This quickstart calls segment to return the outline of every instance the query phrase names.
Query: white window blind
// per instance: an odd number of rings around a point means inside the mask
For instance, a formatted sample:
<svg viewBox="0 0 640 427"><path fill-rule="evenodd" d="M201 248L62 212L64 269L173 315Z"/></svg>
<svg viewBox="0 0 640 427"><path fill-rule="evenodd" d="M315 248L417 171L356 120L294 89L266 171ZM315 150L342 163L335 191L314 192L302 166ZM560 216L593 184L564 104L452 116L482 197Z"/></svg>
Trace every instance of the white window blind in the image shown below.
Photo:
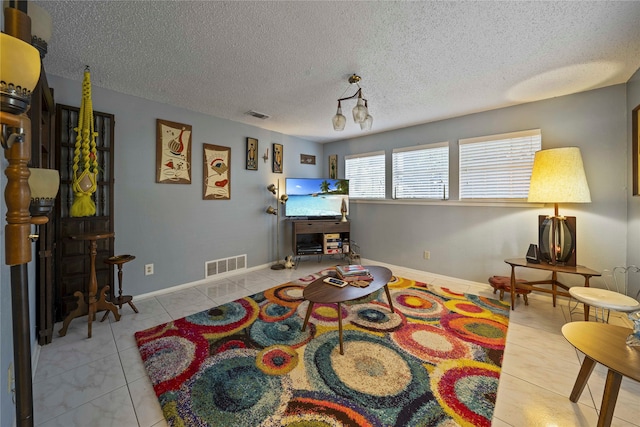
<svg viewBox="0 0 640 427"><path fill-rule="evenodd" d="M354 155L345 156L345 178L349 180L349 196L355 198L385 198L385 151L376 152Z"/></svg>
<svg viewBox="0 0 640 427"><path fill-rule="evenodd" d="M460 199L520 199L527 198L535 151L541 150L541 132L538 128L533 130L459 140Z"/></svg>
<svg viewBox="0 0 640 427"><path fill-rule="evenodd" d="M409 198L448 199L449 185L449 149L448 142L395 149L392 154L393 172L393 197L398 199Z"/></svg>

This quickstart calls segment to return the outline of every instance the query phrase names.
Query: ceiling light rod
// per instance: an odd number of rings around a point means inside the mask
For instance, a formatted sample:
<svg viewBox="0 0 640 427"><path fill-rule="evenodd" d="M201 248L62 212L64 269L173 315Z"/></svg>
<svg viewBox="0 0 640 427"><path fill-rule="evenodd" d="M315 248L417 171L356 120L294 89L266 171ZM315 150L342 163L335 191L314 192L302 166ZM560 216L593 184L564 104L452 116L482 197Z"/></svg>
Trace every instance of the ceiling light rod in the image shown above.
<svg viewBox="0 0 640 427"><path fill-rule="evenodd" d="M349 83L358 85L358 90L352 95L348 97L338 98L338 105L336 114L332 119L334 130L339 131L344 130L346 123L346 119L344 115L342 115L341 102L343 101L357 98L358 100L356 105L352 111L354 122L360 124L361 130L371 130L373 119L368 110L368 103L362 94L362 88L360 88L359 83L362 78L354 73L348 80Z"/></svg>

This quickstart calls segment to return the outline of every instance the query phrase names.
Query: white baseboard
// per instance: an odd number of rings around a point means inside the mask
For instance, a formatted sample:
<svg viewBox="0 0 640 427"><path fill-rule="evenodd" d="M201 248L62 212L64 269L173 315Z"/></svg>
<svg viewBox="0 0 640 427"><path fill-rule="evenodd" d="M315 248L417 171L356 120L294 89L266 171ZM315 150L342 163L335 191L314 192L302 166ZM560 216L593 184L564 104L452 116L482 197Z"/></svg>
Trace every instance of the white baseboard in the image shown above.
<svg viewBox="0 0 640 427"><path fill-rule="evenodd" d="M211 282L213 280L210 276L209 278L203 279L166 288L159 290L137 295L134 296L135 299L139 300L174 292L184 289L203 284ZM273 263L269 263L260 265L245 269L232 271L228 273L216 275L214 280L218 280L254 271L263 269L268 267Z"/></svg>

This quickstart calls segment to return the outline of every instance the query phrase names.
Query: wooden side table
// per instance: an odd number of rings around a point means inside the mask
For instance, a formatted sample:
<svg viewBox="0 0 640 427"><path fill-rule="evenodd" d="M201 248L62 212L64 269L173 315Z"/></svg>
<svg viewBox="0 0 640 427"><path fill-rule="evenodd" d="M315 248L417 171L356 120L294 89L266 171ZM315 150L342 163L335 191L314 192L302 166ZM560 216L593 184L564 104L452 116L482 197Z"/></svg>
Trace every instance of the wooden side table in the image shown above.
<svg viewBox="0 0 640 427"><path fill-rule="evenodd" d="M90 259L90 276L88 288L88 307L85 301L84 294L78 290L74 294L77 299L77 308L67 315L63 322L63 326L59 332L60 336L65 336L67 331L68 326L73 319L88 314L88 338L92 338L92 322L97 311L106 310L112 311L117 322L120 320L120 315L115 305L106 300L106 293L109 289L109 286L104 286L100 293L99 299L96 299L97 289L97 281L95 265L95 260L97 253L97 240L111 238L116 234L112 232L97 232L69 236L74 240L89 241Z"/></svg>
<svg viewBox="0 0 640 427"><path fill-rule="evenodd" d="M583 266L574 266L576 267L557 265L553 265L545 263L530 263L524 258L518 258L516 259L507 259L503 261L511 266L511 310L515 309L516 286L521 289L525 289L552 294L554 308L556 305L556 299L557 295L571 297L568 292L569 287L563 284L557 280L557 273L563 273L581 275L585 278L584 286L589 288L589 281L591 277L602 275L596 271ZM518 267L529 268L539 270L550 271L552 275L551 279L536 281L529 281L526 283L516 283L515 269ZM589 306L584 303L584 315L586 321L589 317ZM552 289L543 288L536 286L542 284L550 284ZM558 286L564 290L558 290Z"/></svg>
<svg viewBox="0 0 640 427"><path fill-rule="evenodd" d="M640 348L626 345L626 340L629 334L634 332L630 329L614 325L592 322L572 322L562 326L562 334L568 342L585 355L585 357L570 396L571 402L577 402L594 368L596 363L600 363L608 368L603 397L597 427L610 427L623 375L640 382Z"/></svg>
<svg viewBox="0 0 640 427"><path fill-rule="evenodd" d="M119 309L121 310L124 304L128 304L132 308L135 313L139 312L135 305L134 305L132 301L133 297L130 295L123 295L122 284L123 274L122 269L124 264L134 260L136 257L133 255L125 254L127 255L119 255L108 258L104 260L104 263L111 266L116 265L118 269L118 280L119 292L117 297L115 297L114 303L117 304ZM109 311L106 311L101 321L103 321L109 316Z"/></svg>

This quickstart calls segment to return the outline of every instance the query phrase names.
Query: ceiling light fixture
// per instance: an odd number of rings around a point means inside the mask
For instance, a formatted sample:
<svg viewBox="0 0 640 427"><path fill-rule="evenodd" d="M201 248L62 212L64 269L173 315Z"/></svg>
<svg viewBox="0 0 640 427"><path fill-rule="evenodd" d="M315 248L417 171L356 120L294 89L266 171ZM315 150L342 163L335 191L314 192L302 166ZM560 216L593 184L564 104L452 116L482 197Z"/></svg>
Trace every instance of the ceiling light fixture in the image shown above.
<svg viewBox="0 0 640 427"><path fill-rule="evenodd" d="M359 84L361 77L355 74L354 74L348 78L349 85L357 85L358 89L352 96L340 98L338 100L338 105L336 114L332 119L334 130L339 131L344 130L346 123L346 118L342 113L341 102L344 101L357 98L357 103L352 112L354 122L360 124L361 130L371 130L373 119L369 112L367 100L363 97L362 90Z"/></svg>

